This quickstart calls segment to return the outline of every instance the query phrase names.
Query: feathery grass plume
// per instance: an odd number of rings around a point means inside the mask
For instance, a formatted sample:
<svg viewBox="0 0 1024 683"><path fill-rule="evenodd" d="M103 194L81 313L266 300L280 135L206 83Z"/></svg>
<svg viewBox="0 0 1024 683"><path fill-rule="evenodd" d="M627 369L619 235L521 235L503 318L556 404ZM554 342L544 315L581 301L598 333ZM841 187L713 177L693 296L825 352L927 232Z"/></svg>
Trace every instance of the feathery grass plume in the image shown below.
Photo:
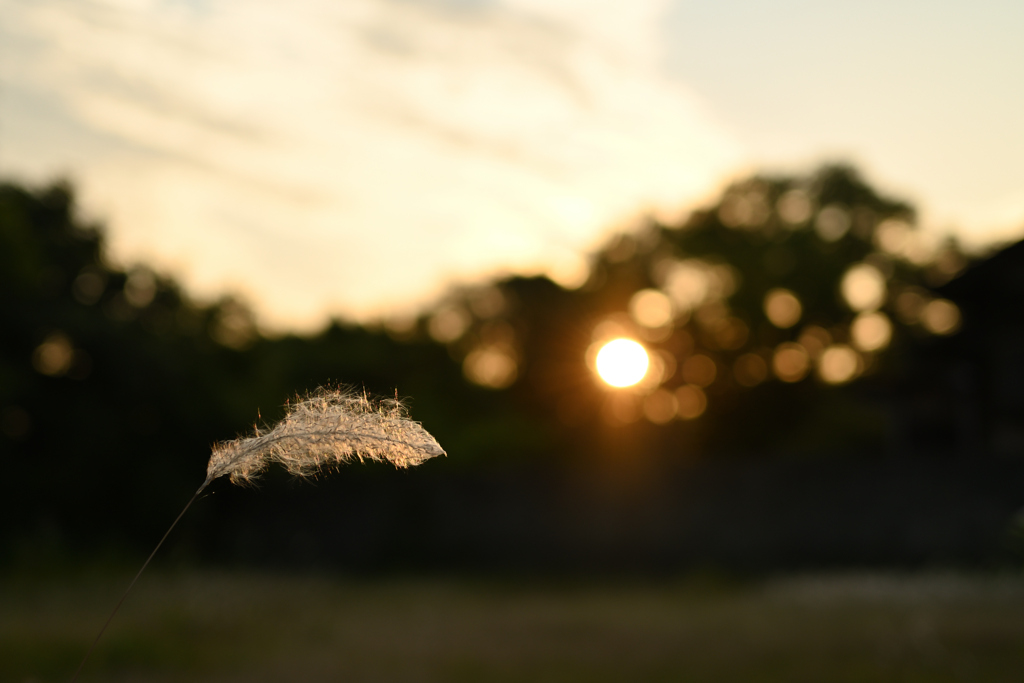
<svg viewBox="0 0 1024 683"><path fill-rule="evenodd" d="M305 476L355 459L389 462L400 468L415 466L444 452L436 441L420 424L410 420L403 404L396 400L371 400L364 395L345 391L320 389L288 407L286 416L269 432L226 442L215 445L207 469L207 478L199 492L217 478L227 475L234 484L250 482L272 462L278 462L293 474Z"/></svg>
<svg viewBox="0 0 1024 683"><path fill-rule="evenodd" d="M374 400L345 388L321 388L288 405L283 419L264 434L256 426L254 435L220 443L213 447L205 480L172 523L128 587L94 640L71 680L75 681L102 635L136 582L178 522L196 499L215 480L225 475L235 484L250 483L273 462L281 463L292 474L306 476L355 460L388 462L400 468L416 466L431 458L446 454L435 439L417 422L411 420L404 405L397 399Z"/></svg>

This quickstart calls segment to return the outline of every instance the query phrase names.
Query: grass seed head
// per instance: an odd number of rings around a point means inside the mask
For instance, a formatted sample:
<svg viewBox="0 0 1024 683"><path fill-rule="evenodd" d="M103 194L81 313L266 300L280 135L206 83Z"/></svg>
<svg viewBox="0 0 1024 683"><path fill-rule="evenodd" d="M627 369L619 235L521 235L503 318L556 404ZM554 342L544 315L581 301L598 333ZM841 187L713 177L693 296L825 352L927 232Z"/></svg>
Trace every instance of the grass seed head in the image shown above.
<svg viewBox="0 0 1024 683"><path fill-rule="evenodd" d="M283 419L268 431L256 430L255 435L215 444L208 466L206 485L225 474L235 484L251 482L271 463L278 462L293 474L305 476L355 460L385 461L401 468L416 466L431 458L445 454L435 439L417 422L411 420L405 407L400 401L391 399L375 400L349 390L321 388L289 405Z"/></svg>

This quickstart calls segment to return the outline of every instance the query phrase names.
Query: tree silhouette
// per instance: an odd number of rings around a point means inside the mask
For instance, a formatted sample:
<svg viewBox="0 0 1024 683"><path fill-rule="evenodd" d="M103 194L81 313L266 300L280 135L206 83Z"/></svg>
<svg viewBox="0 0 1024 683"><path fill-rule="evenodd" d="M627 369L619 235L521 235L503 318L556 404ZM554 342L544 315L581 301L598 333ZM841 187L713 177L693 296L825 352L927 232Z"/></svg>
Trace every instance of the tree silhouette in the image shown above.
<svg viewBox="0 0 1024 683"><path fill-rule="evenodd" d="M626 429L632 444L657 442L661 450L762 451L767 449L830 450L880 444L887 419L881 393L894 387L921 337L955 333L960 311L929 289L948 281L966 266L967 260L954 241L939 242L916 228L914 210L906 203L879 196L849 167L832 165L803 178L753 177L730 186L713 206L695 211L679 225L648 224L637 232L620 234L595 256L588 283L578 291L564 291L546 280L513 278L495 284L490 295L477 290L453 294L435 316L461 311L464 333L443 340L464 363L467 377L487 385L488 376L474 368L491 348L506 355L516 379L510 388L526 411L551 417L553 430L593 434ZM631 389L611 389L598 382L587 362L601 342L619 335L643 341L651 352L652 368L644 382ZM473 315L473 298L494 295L508 302L503 314L489 318ZM641 438L645 422L660 426L662 434ZM504 330L504 340L496 346L494 330ZM436 317L422 324L428 331Z"/></svg>
<svg viewBox="0 0 1024 683"><path fill-rule="evenodd" d="M0 313L6 326L0 341L0 429L5 471L0 484L1 546L27 563L50 543L74 549L129 539L143 549L182 501L177 498L203 469L210 444L249 430L256 419L276 421L288 396L331 382L350 382L374 394L413 397L413 413L449 452L450 458L417 472L445 492L464 476L478 477L466 492L517 472L581 474L596 461L686 463L698 455L881 452L894 447L893 420L911 384L936 375L949 350L929 343L957 331L959 308L935 292L968 262L954 242L932 243L916 226L912 207L874 193L849 167L827 167L805 177L754 177L729 187L718 200L673 226L650 221L636 231L619 235L592 256L590 278L580 289L566 290L544 277L513 277L454 290L418 318L365 326L336 321L317 336L265 339L245 304L229 297L208 304L192 301L172 279L145 267L117 268L105 259L102 229L81 221L67 183L34 190L0 184ZM186 533L206 556L255 553L247 540L261 521L294 529L288 515L319 518L308 500L285 486L271 486L256 504L242 492L224 491L190 517ZM617 335L635 338L648 347L653 368L637 387L614 389L597 379L592 362L601 343ZM375 500L394 486L388 475L368 467L324 483L337 500ZM395 523L381 537L416 544L412 527ZM369 539L365 557L398 552ZM391 518L378 515L364 521L367 531ZM203 524L215 514L222 524Z"/></svg>

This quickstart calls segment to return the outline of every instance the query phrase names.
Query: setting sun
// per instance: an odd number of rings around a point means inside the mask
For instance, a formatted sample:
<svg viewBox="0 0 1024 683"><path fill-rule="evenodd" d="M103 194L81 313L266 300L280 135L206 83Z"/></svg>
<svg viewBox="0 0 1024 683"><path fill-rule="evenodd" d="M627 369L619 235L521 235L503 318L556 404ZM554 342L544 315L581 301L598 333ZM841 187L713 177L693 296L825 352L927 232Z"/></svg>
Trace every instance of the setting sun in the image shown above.
<svg viewBox="0 0 1024 683"><path fill-rule="evenodd" d="M599 351L596 358L596 365L597 371L602 380L614 387L625 387L633 385L639 382L647 372L649 364L648 354L642 345L633 340L625 338L619 338L608 342Z"/></svg>

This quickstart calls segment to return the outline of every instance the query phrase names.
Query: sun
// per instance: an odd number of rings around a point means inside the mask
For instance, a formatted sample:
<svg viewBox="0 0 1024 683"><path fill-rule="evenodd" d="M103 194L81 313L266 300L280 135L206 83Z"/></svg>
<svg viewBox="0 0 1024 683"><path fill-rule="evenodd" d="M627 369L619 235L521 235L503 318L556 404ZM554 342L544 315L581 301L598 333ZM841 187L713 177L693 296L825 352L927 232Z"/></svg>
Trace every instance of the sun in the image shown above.
<svg viewBox="0 0 1024 683"><path fill-rule="evenodd" d="M632 339L618 338L604 344L598 353L596 359L596 369L602 380L613 387L625 387L633 385L639 382L647 372L649 364L648 354L642 345Z"/></svg>

